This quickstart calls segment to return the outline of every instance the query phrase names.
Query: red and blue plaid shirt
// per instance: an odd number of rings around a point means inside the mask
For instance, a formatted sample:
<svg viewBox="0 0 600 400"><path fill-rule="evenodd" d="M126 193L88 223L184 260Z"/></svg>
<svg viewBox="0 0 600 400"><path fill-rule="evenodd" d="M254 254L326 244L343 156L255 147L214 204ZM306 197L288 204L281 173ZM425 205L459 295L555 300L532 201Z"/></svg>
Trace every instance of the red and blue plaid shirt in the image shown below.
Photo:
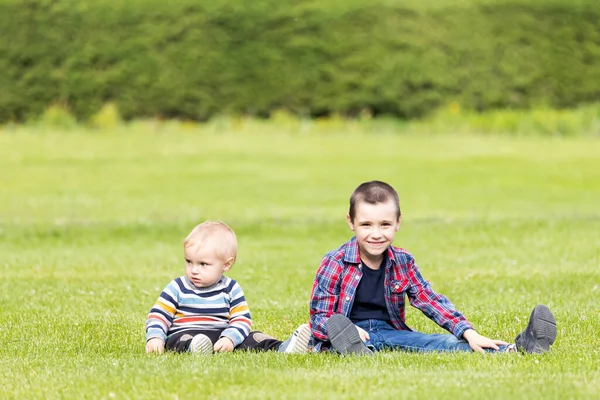
<svg viewBox="0 0 600 400"><path fill-rule="evenodd" d="M440 326L460 338L467 329L472 329L471 325L446 297L433 291L430 284L421 275L412 255L403 249L392 246L387 249L384 278L385 297L391 325L398 330L412 330L405 324L405 293L408 297L411 305L421 311ZM312 347L317 351L327 339L326 321L332 314L337 313L349 317L355 297L357 287L362 277L361 264L357 239L353 237L350 241L325 256L320 265L314 283L310 303L310 324L312 332Z"/></svg>

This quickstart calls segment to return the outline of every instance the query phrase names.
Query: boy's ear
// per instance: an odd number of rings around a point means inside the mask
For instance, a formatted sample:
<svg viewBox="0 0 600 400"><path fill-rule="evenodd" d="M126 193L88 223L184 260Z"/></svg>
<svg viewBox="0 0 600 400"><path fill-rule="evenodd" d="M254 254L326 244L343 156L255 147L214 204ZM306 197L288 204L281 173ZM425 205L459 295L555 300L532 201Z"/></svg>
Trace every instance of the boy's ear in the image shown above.
<svg viewBox="0 0 600 400"><path fill-rule="evenodd" d="M235 262L235 258L233 257L231 257L225 262L224 267L224 272L229 270L234 263Z"/></svg>
<svg viewBox="0 0 600 400"><path fill-rule="evenodd" d="M354 231L354 225L351 218L349 214L347 214L346 218L350 229L353 231Z"/></svg>
<svg viewBox="0 0 600 400"><path fill-rule="evenodd" d="M398 218L398 221L395 231L398 231L402 221L402 216L401 214Z"/></svg>

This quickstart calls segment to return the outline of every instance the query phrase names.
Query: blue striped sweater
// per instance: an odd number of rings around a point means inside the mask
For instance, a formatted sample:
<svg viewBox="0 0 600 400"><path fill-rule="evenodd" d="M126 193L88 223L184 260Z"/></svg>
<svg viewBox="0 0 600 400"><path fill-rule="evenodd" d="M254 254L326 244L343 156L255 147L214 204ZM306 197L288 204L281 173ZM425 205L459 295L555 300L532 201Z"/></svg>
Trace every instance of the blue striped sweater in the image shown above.
<svg viewBox="0 0 600 400"><path fill-rule="evenodd" d="M149 314L146 323L146 341L155 338L160 338L164 341L173 334L183 332L187 330L223 330L220 337L226 337L232 340L234 346L238 346L248 336L252 323L250 313L241 287L235 280L224 276L216 283L210 287L202 288L196 287L185 275L171 281L162 292Z"/></svg>

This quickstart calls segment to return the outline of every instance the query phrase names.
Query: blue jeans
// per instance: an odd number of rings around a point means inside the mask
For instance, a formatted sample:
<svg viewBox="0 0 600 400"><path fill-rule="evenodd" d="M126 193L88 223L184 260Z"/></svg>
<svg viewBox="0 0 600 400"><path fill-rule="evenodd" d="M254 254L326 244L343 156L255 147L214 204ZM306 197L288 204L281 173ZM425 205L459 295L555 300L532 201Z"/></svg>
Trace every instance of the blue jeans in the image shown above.
<svg viewBox="0 0 600 400"><path fill-rule="evenodd" d="M399 350L411 352L473 352L466 340L456 338L453 334L427 334L418 332L402 330L398 330L385 321L371 319L357 322L354 324L369 333L370 339L364 343L373 351L390 350ZM501 353L507 346L501 344L499 352ZM486 351L493 352L498 352L492 349L486 349Z"/></svg>

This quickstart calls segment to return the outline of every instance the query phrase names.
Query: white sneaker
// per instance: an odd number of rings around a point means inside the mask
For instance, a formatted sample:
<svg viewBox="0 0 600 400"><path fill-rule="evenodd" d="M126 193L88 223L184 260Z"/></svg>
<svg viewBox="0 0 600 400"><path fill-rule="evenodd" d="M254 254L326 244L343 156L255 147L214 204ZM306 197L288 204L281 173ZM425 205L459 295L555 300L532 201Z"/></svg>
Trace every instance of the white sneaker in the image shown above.
<svg viewBox="0 0 600 400"><path fill-rule="evenodd" d="M213 345L209 337L203 334L199 334L194 336L190 343L189 347L189 351L195 353L200 353L204 355L211 355L213 352Z"/></svg>
<svg viewBox="0 0 600 400"><path fill-rule="evenodd" d="M290 353L306 353L308 350L308 344L311 336L311 332L310 328L308 324L304 324L299 326L289 338L281 344L279 348L279 352Z"/></svg>

